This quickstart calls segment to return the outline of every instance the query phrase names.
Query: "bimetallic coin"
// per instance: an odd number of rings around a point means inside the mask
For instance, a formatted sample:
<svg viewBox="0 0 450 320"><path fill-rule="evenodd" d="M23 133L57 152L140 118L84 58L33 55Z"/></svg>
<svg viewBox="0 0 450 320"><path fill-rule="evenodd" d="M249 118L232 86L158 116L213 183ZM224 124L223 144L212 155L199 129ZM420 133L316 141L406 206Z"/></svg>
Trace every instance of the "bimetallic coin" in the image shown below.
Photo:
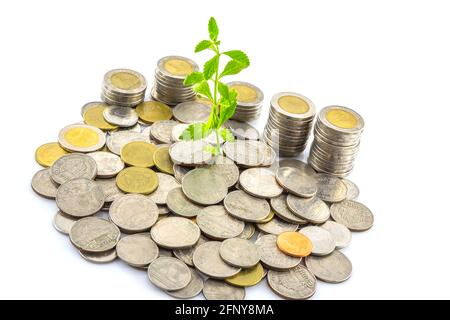
<svg viewBox="0 0 450 320"><path fill-rule="evenodd" d="M85 152L83 153L91 152L99 150L103 148L106 142L106 137L104 133L99 129L95 127L87 125L81 124L77 124L73 125L69 125L61 130L58 136L58 141L62 148L72 152Z"/></svg>
<svg viewBox="0 0 450 320"><path fill-rule="evenodd" d="M366 206L361 203L351 200L345 200L339 203L335 203L331 206L330 210L332 218L337 222L342 224L352 231L365 231L369 229L373 226L374 221L374 217L371 211Z"/></svg>
<svg viewBox="0 0 450 320"><path fill-rule="evenodd" d="M232 285L227 284L226 282L213 279L209 278L204 282L203 294L207 300L244 300L245 296L245 289Z"/></svg>
<svg viewBox="0 0 450 320"><path fill-rule="evenodd" d="M70 216L79 217L84 217L92 215L100 211L104 204L105 200L105 196L101 187L97 185L94 181L83 178L71 180L61 185L58 189L56 195L56 203L59 209Z"/></svg>
<svg viewBox="0 0 450 320"><path fill-rule="evenodd" d="M310 239L301 233L289 231L290 232L284 232L278 235L277 240L277 245L280 250L285 253L291 256L298 257L305 257L310 255L313 248L313 244Z"/></svg>
<svg viewBox="0 0 450 320"><path fill-rule="evenodd" d="M69 154L64 156L63 156L56 161L55 162L50 169L50 173L51 177L56 183L61 184L71 180L79 178L94 179L97 173L97 168L95 160L91 157L83 154Z"/></svg>
<svg viewBox="0 0 450 320"><path fill-rule="evenodd" d="M194 297L201 293L203 289L203 280L199 274L194 269L190 268L189 267L191 274L191 280L188 285L184 288L179 290L171 291L166 291L167 294L173 297L180 299L189 299Z"/></svg>
<svg viewBox="0 0 450 320"><path fill-rule="evenodd" d="M206 164L211 162L213 157L211 153L206 150L208 145L206 142L199 140L196 141L193 140L189 141L182 141L174 143L169 149L169 154L173 162L173 163L188 166L196 166Z"/></svg>
<svg viewBox="0 0 450 320"><path fill-rule="evenodd" d="M225 179L228 188L234 186L238 182L239 178L239 169L233 161L221 155L219 155L214 158L214 163L205 167L210 170L214 173L221 176Z"/></svg>
<svg viewBox="0 0 450 320"><path fill-rule="evenodd" d="M201 168L196 168L185 175L182 182L182 189L185 195L192 201L198 204L205 205L212 205L218 203L224 199L228 192L227 184L224 178L207 169Z"/></svg>
<svg viewBox="0 0 450 320"><path fill-rule="evenodd" d="M317 196L324 201L329 202L339 202L345 199L347 195L347 188L343 181L337 177L331 175L325 174L316 174L317 186Z"/></svg>
<svg viewBox="0 0 450 320"><path fill-rule="evenodd" d="M261 198L273 198L278 196L282 194L283 188L278 184L274 174L270 170L262 168L251 168L242 172L239 179L240 186L247 192L252 195Z"/></svg>
<svg viewBox="0 0 450 320"><path fill-rule="evenodd" d="M173 175L174 174L173 167L174 163L173 163L169 154L169 147L158 147L156 151L154 153L153 160L155 164L156 167L162 172Z"/></svg>
<svg viewBox="0 0 450 320"><path fill-rule="evenodd" d="M98 264L103 264L112 262L117 258L117 254L115 249L113 249L108 251L97 253L88 252L80 250L79 251L80 256L87 261L90 262Z"/></svg>
<svg viewBox="0 0 450 320"><path fill-rule="evenodd" d="M270 213L270 206L268 202L264 199L256 198L240 190L237 190L232 192L227 195L224 201L224 206L228 213L237 218L244 221L249 222L259 222L264 220Z"/></svg>
<svg viewBox="0 0 450 320"><path fill-rule="evenodd" d="M173 254L180 260L187 264L189 266L194 267L193 260L193 255L197 247L208 241L208 239L202 236L200 236L200 237L196 244L193 246L189 248L185 249L177 249L173 250Z"/></svg>
<svg viewBox="0 0 450 320"><path fill-rule="evenodd" d="M44 167L49 167L53 165L56 160L57 160L64 155L68 154L68 152L61 147L58 142L54 142L50 143L44 144L37 148L37 149L35 153L35 159L37 163Z"/></svg>
<svg viewBox="0 0 450 320"><path fill-rule="evenodd" d="M295 215L312 223L318 224L326 222L330 216L330 212L329 208L326 203L321 200L317 197L307 198L303 198L299 197L289 194L287 197L287 206Z"/></svg>
<svg viewBox="0 0 450 320"><path fill-rule="evenodd" d="M212 278L219 279L223 279L231 277L235 275L241 271L242 269L231 266L224 262L220 256L219 251L222 242L215 241L211 241L203 244L198 247L195 251L193 257L193 262L195 266L199 271L208 276Z"/></svg>
<svg viewBox="0 0 450 320"><path fill-rule="evenodd" d="M238 274L232 277L225 279L226 282L232 285L242 287L246 287L253 286L257 284L264 278L265 274L263 266L259 263L252 267L241 270Z"/></svg>
<svg viewBox="0 0 450 320"><path fill-rule="evenodd" d="M91 157L95 160L97 167L97 178L109 178L114 177L125 167L124 163L121 158L114 154L109 152L101 151L86 154Z"/></svg>
<svg viewBox="0 0 450 320"><path fill-rule="evenodd" d="M172 117L172 109L165 104L157 101L145 101L140 104L136 107L136 111L138 115L140 120L144 121L146 123L152 123L165 120L170 120Z"/></svg>
<svg viewBox="0 0 450 320"><path fill-rule="evenodd" d="M299 265L288 271L279 271L269 270L267 277L268 283L272 290L283 298L300 300L307 299L314 295L316 288L316 280L313 274L305 267L301 265Z"/></svg>
<svg viewBox="0 0 450 320"><path fill-rule="evenodd" d="M326 282L333 283L340 283L345 281L349 279L351 275L352 271L352 265L350 261L344 254L339 251L333 251L332 253L324 257L320 257L310 256L305 259L305 263L309 271L310 271L319 279Z"/></svg>
<svg viewBox="0 0 450 320"><path fill-rule="evenodd" d="M181 261L175 258L169 257L159 257L151 263L148 269L148 276L150 280L154 285L163 290L173 291L174 290L180 290L184 288L188 285L191 280L192 275L190 269Z"/></svg>
<svg viewBox="0 0 450 320"><path fill-rule="evenodd" d="M198 212L197 219L196 218L197 224L202 232L208 237L216 240L220 240L237 237L244 231L245 223L229 215L225 209L222 205L216 205L204 208Z"/></svg>
<svg viewBox="0 0 450 320"><path fill-rule="evenodd" d="M160 143L170 144L172 142L171 137L172 139L172 130L178 123L177 121L169 120L162 120L164 121L159 121L154 123L151 127L150 132L152 137Z"/></svg>
<svg viewBox="0 0 450 320"><path fill-rule="evenodd" d="M69 234L71 242L79 249L88 252L96 253L108 251L114 249L120 238L120 231L113 223L106 220L94 217L89 217L78 220L72 227Z"/></svg>
<svg viewBox="0 0 450 320"><path fill-rule="evenodd" d="M107 142L107 146L110 151L120 156L122 148L127 144L131 142L136 141L150 142L150 136L143 133L128 131L119 131L111 133L108 137Z"/></svg>
<svg viewBox="0 0 450 320"><path fill-rule="evenodd" d="M149 234L134 234L122 238L118 243L116 247L117 254L120 259L131 266L138 267L146 267L155 260L159 256L159 252L158 247L151 238Z"/></svg>
<svg viewBox="0 0 450 320"><path fill-rule="evenodd" d="M35 173L32 179L31 186L34 191L38 194L46 198L53 199L56 197L57 190L58 186L51 178L50 169L43 169Z"/></svg>
<svg viewBox="0 0 450 320"><path fill-rule="evenodd" d="M152 167L154 164L153 158L157 148L154 144L146 142L140 141L134 141L128 143L122 147L121 152L121 159L127 164L131 166L140 167Z"/></svg>
<svg viewBox="0 0 450 320"><path fill-rule="evenodd" d="M148 194L154 191L158 186L159 181L158 177L154 171L150 169L146 168L132 167L128 167L123 170L117 175L116 180L117 185L119 189L126 193L131 193Z"/></svg>
<svg viewBox="0 0 450 320"><path fill-rule="evenodd" d="M187 217L188 218L197 216L197 214L204 208L190 201L184 194L181 187L171 189L167 195L167 205L171 212L172 212L183 217Z"/></svg>
<svg viewBox="0 0 450 320"><path fill-rule="evenodd" d="M88 125L96 127L102 130L115 130L119 127L106 121L103 115L105 110L109 106L102 102L91 102L82 107L82 115L84 122Z"/></svg>
<svg viewBox="0 0 450 320"><path fill-rule="evenodd" d="M109 106L104 109L103 115L106 121L114 125L121 127L131 127L136 124L138 120L138 116L135 110L131 108L127 107L113 106Z"/></svg>
<svg viewBox="0 0 450 320"><path fill-rule="evenodd" d="M282 219L286 221L291 223L303 225L307 223L307 221L298 217L297 215L293 214L293 212L288 208L287 203L287 194L283 194L276 198L272 198L270 201L270 204L276 215Z"/></svg>
<svg viewBox="0 0 450 320"><path fill-rule="evenodd" d="M317 190L317 183L313 177L305 174L301 171L295 168L289 167L280 167L277 171L276 175L276 179L281 186L287 191L301 197L312 197L316 194Z"/></svg>
<svg viewBox="0 0 450 320"><path fill-rule="evenodd" d="M173 115L175 119L182 123L188 123L205 122L208 120L211 110L211 106L195 101L188 101L178 104L173 110Z"/></svg>
<svg viewBox="0 0 450 320"><path fill-rule="evenodd" d="M336 245L332 236L328 231L320 227L314 226L309 226L301 229L299 232L308 238L312 243L312 254L318 256L325 256L329 254L334 251Z"/></svg>
<svg viewBox="0 0 450 320"><path fill-rule="evenodd" d="M229 141L224 144L223 149L226 156L235 162L239 165L245 167L255 167L260 165L264 162L266 150L266 146L263 142L251 140L237 140L232 142Z"/></svg>
<svg viewBox="0 0 450 320"><path fill-rule="evenodd" d="M72 227L78 219L65 214L61 211L59 210L55 215L53 221L53 225L55 229L61 233L68 235Z"/></svg>
<svg viewBox="0 0 450 320"><path fill-rule="evenodd" d="M96 184L100 186L102 189L105 196L105 203L110 203L122 196L125 195L121 190L117 187L115 178L112 178L108 179L99 179L95 180Z"/></svg>
<svg viewBox="0 0 450 320"><path fill-rule="evenodd" d="M260 259L260 255L257 247L254 243L246 239L234 238L223 241L219 250L220 257L227 263L233 266L240 268L249 268L253 267L259 263Z"/></svg>
<svg viewBox="0 0 450 320"><path fill-rule="evenodd" d="M347 194L346 199L349 200L355 200L358 198L359 194L359 189L355 183L347 179L342 179L347 188Z"/></svg>
<svg viewBox="0 0 450 320"><path fill-rule="evenodd" d="M345 226L339 223L332 221L328 221L323 224L320 227L326 230L331 234L334 241L335 241L336 247L337 249L341 249L349 245L351 241L352 237L352 235L349 229Z"/></svg>
<svg viewBox="0 0 450 320"><path fill-rule="evenodd" d="M264 223L258 223L256 226L258 229L268 234L271 234L278 235L283 232L291 231L295 231L297 230L299 225L286 222L276 217L274 217L271 221Z"/></svg>
<svg viewBox="0 0 450 320"><path fill-rule="evenodd" d="M200 237L200 230L198 226L190 220L182 217L168 217L158 221L152 228L151 233L152 239L161 247L169 249L179 249L188 248L194 246Z"/></svg>
<svg viewBox="0 0 450 320"><path fill-rule="evenodd" d="M167 200L169 192L174 189L181 187L180 183L172 176L164 173L159 173L159 172L155 174L157 174L159 181L159 185L157 189L151 194L149 196L150 199L154 201L157 205L162 205L167 204Z"/></svg>
<svg viewBox="0 0 450 320"><path fill-rule="evenodd" d="M261 257L261 261L267 268L275 270L288 270L293 268L301 262L301 258L287 255L280 250L277 245L277 236L273 235L263 235L255 242Z"/></svg>

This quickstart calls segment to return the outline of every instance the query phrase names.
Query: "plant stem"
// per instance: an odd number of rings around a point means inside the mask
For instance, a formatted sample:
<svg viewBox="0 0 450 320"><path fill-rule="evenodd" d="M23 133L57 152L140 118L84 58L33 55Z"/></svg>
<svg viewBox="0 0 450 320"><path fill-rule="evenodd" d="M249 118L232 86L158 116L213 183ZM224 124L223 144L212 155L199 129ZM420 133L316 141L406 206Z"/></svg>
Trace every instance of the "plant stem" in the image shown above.
<svg viewBox="0 0 450 320"><path fill-rule="evenodd" d="M220 134L219 132L220 128L216 128L215 133L216 131L216 147L217 155L220 155L221 154L220 139Z"/></svg>
<svg viewBox="0 0 450 320"><path fill-rule="evenodd" d="M220 119L220 112L221 112L217 97L218 90L219 74L220 57L220 53L219 49L217 45L215 45L215 51L217 55L217 61L218 59L214 82L214 110L211 112L216 112L217 118ZM215 127L216 137L216 149L217 155L221 153L219 128Z"/></svg>

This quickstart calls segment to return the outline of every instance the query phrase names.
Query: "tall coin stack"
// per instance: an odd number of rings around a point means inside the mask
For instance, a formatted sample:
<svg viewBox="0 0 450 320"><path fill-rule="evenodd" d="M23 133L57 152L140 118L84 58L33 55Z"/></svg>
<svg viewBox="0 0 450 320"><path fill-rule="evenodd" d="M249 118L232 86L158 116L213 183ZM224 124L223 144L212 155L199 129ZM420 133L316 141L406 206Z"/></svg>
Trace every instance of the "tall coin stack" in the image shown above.
<svg viewBox="0 0 450 320"><path fill-rule="evenodd" d="M228 83L229 88L237 90L237 105L236 110L234 114L231 119L244 122L250 121L256 119L260 116L262 107L262 103L264 98L263 92L257 87L249 83L245 82L236 81Z"/></svg>
<svg viewBox="0 0 450 320"><path fill-rule="evenodd" d="M364 128L364 122L361 116L354 111L348 108L340 106L330 106L321 110L317 119L314 130L314 139L308 160L311 166L317 171L332 174L341 177L347 176L352 171L359 147L360 143L360 138Z"/></svg>
<svg viewBox="0 0 450 320"><path fill-rule="evenodd" d="M144 100L147 83L143 75L135 71L127 69L114 69L105 74L102 89L102 98L107 104L126 107L133 107L139 104Z"/></svg>
<svg viewBox="0 0 450 320"><path fill-rule="evenodd" d="M315 115L315 106L309 99L299 94L291 92L281 92L272 97L269 118L264 130L263 139L266 143L277 151L279 155L288 157L297 155L305 150L312 127L313 120Z"/></svg>
<svg viewBox="0 0 450 320"><path fill-rule="evenodd" d="M168 105L173 106L183 102L194 100L196 95L191 86L185 86L183 83L187 75L199 69L197 64L193 61L187 58L179 56L168 56L159 60L155 72L155 84L152 91L153 98Z"/></svg>

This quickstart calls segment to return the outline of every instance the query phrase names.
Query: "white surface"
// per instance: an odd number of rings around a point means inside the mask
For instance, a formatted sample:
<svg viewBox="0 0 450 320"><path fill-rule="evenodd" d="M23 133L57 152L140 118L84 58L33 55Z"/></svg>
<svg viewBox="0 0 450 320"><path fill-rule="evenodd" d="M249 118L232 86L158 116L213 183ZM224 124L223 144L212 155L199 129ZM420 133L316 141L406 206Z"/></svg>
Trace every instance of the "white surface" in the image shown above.
<svg viewBox="0 0 450 320"><path fill-rule="evenodd" d="M354 273L348 282L338 285L318 284L315 299L418 298L449 298L449 280L448 230L450 215L447 204L449 188L449 162L448 141L450 53L448 12L450 8L447 1L221 1L29 1L2 1L0 5L1 48L0 53L1 123L0 238L0 298L108 298L147 299L170 298L150 284L145 273L133 269L118 261L110 265L100 266L85 262L70 245L68 239L54 230L51 222L56 209L54 202L43 199L33 193L29 185L33 174L40 168L34 161L34 151L40 144L56 140L58 132L65 125L79 121L81 105L89 101L98 100L103 74L112 68L127 67L143 72L151 84L156 61L162 56L172 54L186 55L204 63L208 54L193 54L193 48L197 41L207 36L206 23L212 14L218 19L223 49L243 49L251 57L251 67L234 79L253 82L264 90L266 111L257 126L261 129L266 121L269 98L278 91L296 91L312 99L319 109L330 104L341 104L355 109L363 115L366 125L356 169L350 177L361 189L360 200L372 209L376 220L372 231L355 235L349 248L343 250L353 263ZM277 299L265 283L247 290L248 299Z"/></svg>

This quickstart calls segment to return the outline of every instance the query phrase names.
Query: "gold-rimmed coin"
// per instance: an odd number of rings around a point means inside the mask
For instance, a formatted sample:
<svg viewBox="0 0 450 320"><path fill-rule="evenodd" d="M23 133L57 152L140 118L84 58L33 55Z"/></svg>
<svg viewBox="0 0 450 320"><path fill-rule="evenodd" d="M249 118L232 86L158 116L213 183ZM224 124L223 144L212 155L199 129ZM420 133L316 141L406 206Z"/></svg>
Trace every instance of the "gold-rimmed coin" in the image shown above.
<svg viewBox="0 0 450 320"><path fill-rule="evenodd" d="M83 107L83 110L85 110L82 115L85 123L103 130L114 130L119 127L110 123L105 120L103 115L104 111L107 106L104 102L90 102Z"/></svg>
<svg viewBox="0 0 450 320"><path fill-rule="evenodd" d="M162 146L164 147L160 147L154 152L153 157L153 161L156 167L161 171L172 175L174 174L173 167L173 163L170 157L169 152L169 147L167 146Z"/></svg>
<svg viewBox="0 0 450 320"><path fill-rule="evenodd" d="M104 133L99 129L93 126L81 124L76 124L67 126L61 130L58 136L58 141L61 146L65 149L69 151L76 152L82 152L84 153L96 151L102 149L106 142L106 137Z"/></svg>
<svg viewBox="0 0 450 320"><path fill-rule="evenodd" d="M305 257L310 255L312 251L312 247L313 245L310 239L304 235L298 232L293 232L287 231L289 232L284 232L278 235L277 240L277 247L283 252L291 256L298 257Z"/></svg>
<svg viewBox="0 0 450 320"><path fill-rule="evenodd" d="M156 101L144 101L136 107L136 111L139 117L139 119L146 123L153 123L159 121L166 120L170 120L172 117L172 109L164 103Z"/></svg>
<svg viewBox="0 0 450 320"><path fill-rule="evenodd" d="M146 168L134 167L128 167L123 170L117 175L116 179L116 183L120 190L127 193L149 194L155 190L158 186L159 182L158 177L154 171L150 169Z"/></svg>
<svg viewBox="0 0 450 320"><path fill-rule="evenodd" d="M253 286L259 283L264 277L264 270L260 262L257 265L251 268L243 269L237 274L231 277L225 279L225 282L240 287L246 287Z"/></svg>
<svg viewBox="0 0 450 320"><path fill-rule="evenodd" d="M125 145L121 150L121 159L127 164L131 166L140 167L152 167L154 164L153 157L155 152L157 148L154 144L146 142L140 141L133 141Z"/></svg>
<svg viewBox="0 0 450 320"><path fill-rule="evenodd" d="M68 152L61 147L58 142L50 142L52 143L47 143L42 145L36 149L35 155L35 159L37 163L44 167L48 167L52 166L54 162L60 158L62 156L68 154Z"/></svg>

